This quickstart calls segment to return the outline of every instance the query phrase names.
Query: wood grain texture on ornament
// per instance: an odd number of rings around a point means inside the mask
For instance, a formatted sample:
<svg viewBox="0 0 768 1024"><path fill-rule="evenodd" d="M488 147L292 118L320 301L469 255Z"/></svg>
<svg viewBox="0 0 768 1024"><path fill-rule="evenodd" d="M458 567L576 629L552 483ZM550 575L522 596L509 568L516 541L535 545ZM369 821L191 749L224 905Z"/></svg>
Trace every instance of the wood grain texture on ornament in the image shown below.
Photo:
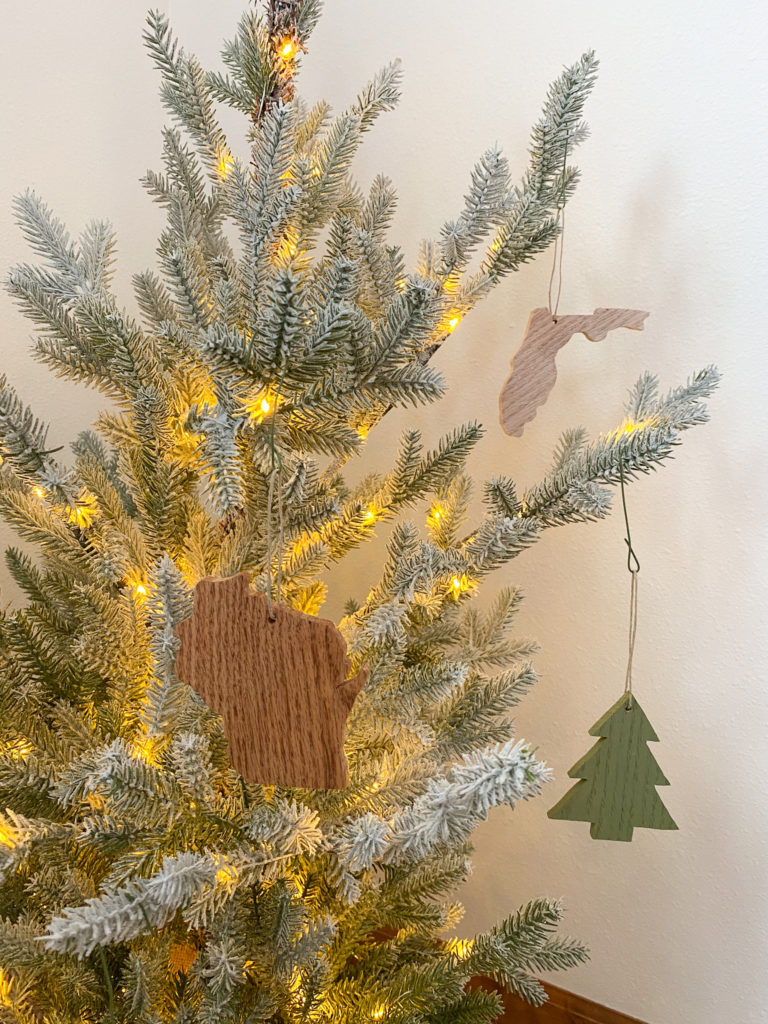
<svg viewBox="0 0 768 1024"><path fill-rule="evenodd" d="M266 596L251 589L247 572L233 577L201 580L194 589L194 613L173 630L181 643L175 666L178 677L193 688L210 708L222 716L232 764L249 782L316 789L339 789L348 785L348 771L344 748L347 717L369 674L366 666L347 679L351 666L342 635L331 621L310 616L280 604L273 604L274 621L270 617Z"/></svg>

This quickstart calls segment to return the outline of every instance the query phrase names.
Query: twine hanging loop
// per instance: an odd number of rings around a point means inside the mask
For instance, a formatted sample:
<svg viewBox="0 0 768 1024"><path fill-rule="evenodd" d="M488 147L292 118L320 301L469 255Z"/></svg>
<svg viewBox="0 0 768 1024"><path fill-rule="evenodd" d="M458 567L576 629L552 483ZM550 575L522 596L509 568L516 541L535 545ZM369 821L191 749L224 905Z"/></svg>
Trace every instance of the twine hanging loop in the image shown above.
<svg viewBox="0 0 768 1024"><path fill-rule="evenodd" d="M564 148L562 169L563 183L562 194L558 205L555 224L560 229L555 238L553 249L553 259L548 290L548 310L556 324L563 283L563 258L565 227L566 181L568 146L567 141ZM553 291L556 272L558 279L556 296L553 304Z"/></svg>
<svg viewBox="0 0 768 1024"><path fill-rule="evenodd" d="M274 403L270 428L269 440L271 459L271 470L268 487L266 517L266 592L269 621L274 622L276 618L273 606L272 590L273 532L273 509L276 495L278 524L276 585L275 590L275 602L279 603L282 589L282 565L285 533L282 482L283 461L275 441L277 411L286 367L284 366L274 393Z"/></svg>
<svg viewBox="0 0 768 1024"><path fill-rule="evenodd" d="M626 711L631 711L633 706L633 686L632 671L638 620L638 577L640 569L640 564L632 544L626 499L624 469L623 462L619 462L619 469L622 503L626 532L625 542L627 546L627 568L631 577L627 668L625 679L625 693L627 697Z"/></svg>

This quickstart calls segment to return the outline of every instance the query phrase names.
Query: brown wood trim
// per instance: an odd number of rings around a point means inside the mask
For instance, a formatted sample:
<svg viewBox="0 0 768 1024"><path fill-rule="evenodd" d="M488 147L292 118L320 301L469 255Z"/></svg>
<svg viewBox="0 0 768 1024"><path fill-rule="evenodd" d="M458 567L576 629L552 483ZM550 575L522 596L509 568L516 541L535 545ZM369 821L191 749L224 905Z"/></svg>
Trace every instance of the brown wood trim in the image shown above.
<svg viewBox="0 0 768 1024"><path fill-rule="evenodd" d="M532 1007L514 995L506 992L492 980L484 978L475 980L474 984L501 992L504 1006L503 1014L497 1019L497 1024L643 1024L639 1019L632 1017L550 984L543 983L550 1000L541 1007Z"/></svg>

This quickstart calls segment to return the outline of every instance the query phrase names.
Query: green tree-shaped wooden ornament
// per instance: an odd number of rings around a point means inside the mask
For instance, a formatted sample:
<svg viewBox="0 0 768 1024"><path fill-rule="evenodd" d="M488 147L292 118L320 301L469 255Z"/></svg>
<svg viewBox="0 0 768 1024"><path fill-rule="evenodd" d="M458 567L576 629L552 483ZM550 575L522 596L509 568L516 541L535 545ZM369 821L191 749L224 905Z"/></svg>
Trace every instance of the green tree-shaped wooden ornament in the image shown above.
<svg viewBox="0 0 768 1024"><path fill-rule="evenodd" d="M649 741L658 742L658 737L634 695L625 693L589 731L590 735L600 737L597 742L568 772L569 777L580 779L547 814L554 819L591 822L590 834L593 839L632 841L634 827L673 830L678 828L654 787L669 784L647 745Z"/></svg>

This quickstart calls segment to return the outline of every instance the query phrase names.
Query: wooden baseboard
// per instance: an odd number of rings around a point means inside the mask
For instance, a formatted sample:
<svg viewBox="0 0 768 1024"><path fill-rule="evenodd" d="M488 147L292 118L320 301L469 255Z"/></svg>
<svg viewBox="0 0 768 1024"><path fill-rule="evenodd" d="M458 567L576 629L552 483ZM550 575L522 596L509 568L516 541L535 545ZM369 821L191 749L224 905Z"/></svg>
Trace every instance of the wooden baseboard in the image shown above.
<svg viewBox="0 0 768 1024"><path fill-rule="evenodd" d="M644 1024L639 1020L552 985L544 983L549 998L548 1002L538 1008L530 1006L516 996L506 992L489 979L477 979L476 984L501 992L505 1009L497 1024Z"/></svg>

